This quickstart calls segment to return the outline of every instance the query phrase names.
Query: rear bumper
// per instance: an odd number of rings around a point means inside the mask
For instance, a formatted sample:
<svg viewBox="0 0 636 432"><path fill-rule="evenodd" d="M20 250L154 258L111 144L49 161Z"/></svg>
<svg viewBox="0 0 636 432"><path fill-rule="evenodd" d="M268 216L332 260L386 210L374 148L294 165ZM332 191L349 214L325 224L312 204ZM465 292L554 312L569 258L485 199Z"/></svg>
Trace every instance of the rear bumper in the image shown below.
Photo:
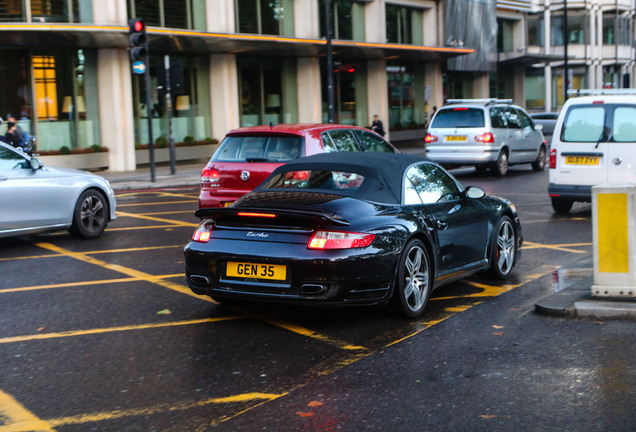
<svg viewBox="0 0 636 432"><path fill-rule="evenodd" d="M458 147L441 146L437 148L429 145L427 149L426 157L433 161L442 164L465 165L476 165L494 163L497 161L499 155L500 147L481 146L465 147L464 148Z"/></svg>
<svg viewBox="0 0 636 432"><path fill-rule="evenodd" d="M592 186L586 185L565 185L549 183L548 190L550 197L564 199L581 202L591 202L591 197L592 195L591 190Z"/></svg>

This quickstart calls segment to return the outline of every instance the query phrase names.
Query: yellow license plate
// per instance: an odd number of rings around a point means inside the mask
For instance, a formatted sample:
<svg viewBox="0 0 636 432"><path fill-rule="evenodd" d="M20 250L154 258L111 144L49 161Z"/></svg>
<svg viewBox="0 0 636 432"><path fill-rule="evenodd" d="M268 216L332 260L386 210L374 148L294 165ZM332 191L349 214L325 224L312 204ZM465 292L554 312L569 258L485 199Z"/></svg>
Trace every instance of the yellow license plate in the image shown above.
<svg viewBox="0 0 636 432"><path fill-rule="evenodd" d="M229 277L250 278L276 280L286 280L286 265L277 265L241 262L227 262L226 275Z"/></svg>
<svg viewBox="0 0 636 432"><path fill-rule="evenodd" d="M235 201L229 201L227 202L222 202L223 207L227 207L231 206L234 202Z"/></svg>
<svg viewBox="0 0 636 432"><path fill-rule="evenodd" d="M446 139L446 141L451 141L460 142L467 141L467 136L447 136Z"/></svg>
<svg viewBox="0 0 636 432"><path fill-rule="evenodd" d="M599 165L600 160L600 156L566 156L565 164L572 165Z"/></svg>

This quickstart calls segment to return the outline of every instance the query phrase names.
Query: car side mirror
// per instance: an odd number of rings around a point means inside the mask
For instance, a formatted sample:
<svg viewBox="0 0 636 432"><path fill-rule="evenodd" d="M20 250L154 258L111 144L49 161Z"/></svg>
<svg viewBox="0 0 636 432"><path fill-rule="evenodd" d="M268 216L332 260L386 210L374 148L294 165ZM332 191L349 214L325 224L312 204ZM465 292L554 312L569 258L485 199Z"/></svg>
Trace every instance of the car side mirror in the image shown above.
<svg viewBox="0 0 636 432"><path fill-rule="evenodd" d="M482 189L476 186L470 186L465 189L465 193L466 197L473 199L480 199L486 196L486 192Z"/></svg>
<svg viewBox="0 0 636 432"><path fill-rule="evenodd" d="M40 160L36 158L32 158L29 160L29 164L31 168L31 169L35 171L38 170L43 166Z"/></svg>

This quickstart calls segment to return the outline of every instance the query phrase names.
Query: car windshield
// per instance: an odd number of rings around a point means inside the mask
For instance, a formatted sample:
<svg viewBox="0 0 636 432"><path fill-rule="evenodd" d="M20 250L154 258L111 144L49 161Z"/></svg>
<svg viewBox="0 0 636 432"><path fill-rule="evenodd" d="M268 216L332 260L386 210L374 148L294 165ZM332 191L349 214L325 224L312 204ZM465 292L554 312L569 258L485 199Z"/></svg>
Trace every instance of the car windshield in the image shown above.
<svg viewBox="0 0 636 432"><path fill-rule="evenodd" d="M434 118L431 128L469 128L484 127L485 125L484 109L475 108L455 107L454 108L440 109Z"/></svg>
<svg viewBox="0 0 636 432"><path fill-rule="evenodd" d="M213 160L217 161L232 162L254 161L273 162L285 162L299 157L303 138L296 136L274 136L264 135L242 136L229 136L225 138L213 156Z"/></svg>
<svg viewBox="0 0 636 432"><path fill-rule="evenodd" d="M360 174L349 172L325 170L299 170L282 172L270 179L263 187L273 189L308 189L329 190L331 191L338 190L356 191L364 182L365 177Z"/></svg>

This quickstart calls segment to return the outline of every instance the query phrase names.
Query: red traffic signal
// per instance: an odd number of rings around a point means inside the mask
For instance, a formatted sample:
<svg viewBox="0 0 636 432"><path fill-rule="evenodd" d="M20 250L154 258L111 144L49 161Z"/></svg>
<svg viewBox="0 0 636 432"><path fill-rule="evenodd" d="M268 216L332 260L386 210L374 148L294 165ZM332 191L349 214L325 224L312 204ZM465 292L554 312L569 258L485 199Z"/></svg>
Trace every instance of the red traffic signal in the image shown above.
<svg viewBox="0 0 636 432"><path fill-rule="evenodd" d="M130 19L129 22L129 31L131 34L136 33L144 33L145 31L145 24L144 20L140 19Z"/></svg>

